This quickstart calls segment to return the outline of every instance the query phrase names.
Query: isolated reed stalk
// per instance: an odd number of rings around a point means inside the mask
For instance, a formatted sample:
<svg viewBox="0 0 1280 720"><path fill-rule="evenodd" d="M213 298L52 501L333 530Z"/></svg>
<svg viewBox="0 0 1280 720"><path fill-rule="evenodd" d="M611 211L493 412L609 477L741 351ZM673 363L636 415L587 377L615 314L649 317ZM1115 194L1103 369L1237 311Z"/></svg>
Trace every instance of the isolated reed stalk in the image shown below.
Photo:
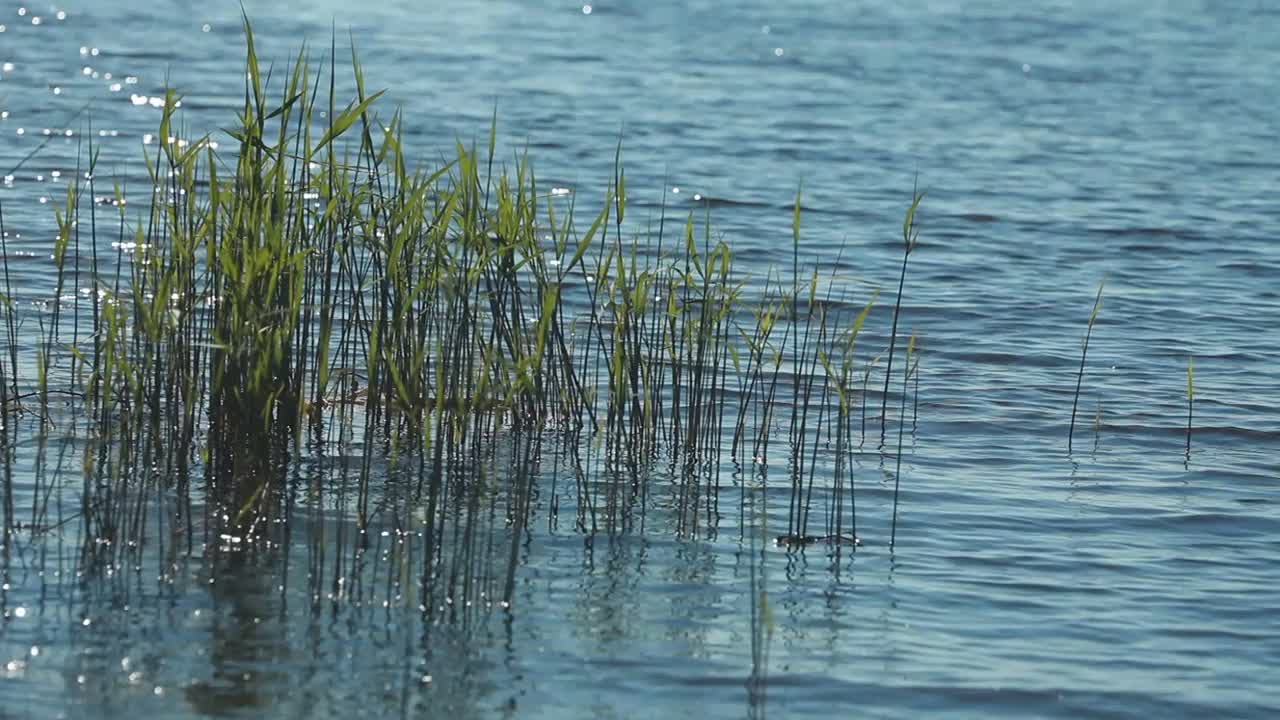
<svg viewBox="0 0 1280 720"><path fill-rule="evenodd" d="M5 314L5 336L8 352L9 366L7 372L10 385L6 402L0 406L0 412L7 412L9 402L18 402L17 369L17 328L9 264L9 255L4 216L3 202L0 202L0 259L3 269L3 298L0 298Z"/></svg>
<svg viewBox="0 0 1280 720"><path fill-rule="evenodd" d="M925 195L913 187L913 200L905 216L902 228L903 246L903 255L898 290L895 300L887 359L881 411L881 431L880 448L883 448L885 441L887 406L899 317L903 294L908 261L918 242L918 231L915 226L915 215Z"/></svg>
<svg viewBox="0 0 1280 720"><path fill-rule="evenodd" d="M799 251L801 232L801 220L803 183L798 187L794 202L792 222L793 246L793 266L792 323L797 322L797 308L795 304L798 300L800 287L799 282Z"/></svg>
<svg viewBox="0 0 1280 720"><path fill-rule="evenodd" d="M867 413L867 399L870 378L876 364L882 356L878 355L869 360L864 369L860 404L861 408L861 424L860 447L865 445Z"/></svg>
<svg viewBox="0 0 1280 720"><path fill-rule="evenodd" d="M1083 339L1081 359L1077 377L1077 383L1074 396L1068 439L1068 454L1072 449L1072 443L1083 376L1085 368L1088 349L1092 331L1100 312L1103 291L1105 280L1099 285L1094 304L1088 320L1086 334Z"/></svg>
<svg viewBox="0 0 1280 720"><path fill-rule="evenodd" d="M791 301L791 323L793 331L792 362L795 368L792 373L792 402L790 423L791 457L791 491L789 509L789 537L798 537L799 533L796 527L798 517L799 503L803 496L803 424L800 429L801 437L797 439L796 431L801 403L804 369L804 357L799 330L798 304L800 299L799 268L799 251L801 232L801 212L802 186L797 189L794 203L792 228L793 240L793 287ZM814 292L811 292L807 308L808 314L806 318L804 344L807 348L812 317ZM807 417L808 396L806 392L803 406ZM816 293L816 271L812 288Z"/></svg>
<svg viewBox="0 0 1280 720"><path fill-rule="evenodd" d="M1186 439L1186 453L1188 458L1190 458L1193 415L1193 408L1195 395L1194 380L1194 357L1189 355L1186 374L1187 382L1187 401L1188 405Z"/></svg>
<svg viewBox="0 0 1280 720"><path fill-rule="evenodd" d="M896 527L898 512L903 438L905 427L905 406L913 358L917 341L917 334L913 331L909 339L906 355L906 364L908 371L904 373L903 388L900 404L899 427L895 465L895 476L891 530L890 550L896 546Z"/></svg>

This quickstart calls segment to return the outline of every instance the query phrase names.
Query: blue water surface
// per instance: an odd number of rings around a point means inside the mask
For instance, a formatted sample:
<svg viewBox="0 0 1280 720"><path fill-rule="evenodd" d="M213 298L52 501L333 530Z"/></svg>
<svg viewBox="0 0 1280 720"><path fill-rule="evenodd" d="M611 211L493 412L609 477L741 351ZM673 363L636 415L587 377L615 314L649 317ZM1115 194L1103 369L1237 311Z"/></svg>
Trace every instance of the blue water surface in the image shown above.
<svg viewBox="0 0 1280 720"><path fill-rule="evenodd" d="M516 601L504 608L492 599L424 621L414 598L389 591L375 550L360 589L311 595L305 534L266 570L257 557L192 563L160 583L154 566L93 582L77 577L75 531L15 544L0 628L0 717L756 717L1263 718L1280 716L1280 408L1280 9L1267 2L883 2L640 2L321 0L305 4L245 1L263 60L280 73L303 47L319 68L333 46L344 63L355 43L370 88L386 88L383 117L402 107L406 146L427 165L452 153L455 141L483 144L496 107L502 159L528 150L542 185L571 188L586 206L604 195L620 140L634 216L706 214L758 277L792 262L791 203L802 192L801 262L837 276L856 304L883 290L869 325L887 326L901 258L901 222L915 183L927 191L903 297L902 326L923 336L918 416L906 429L897 547L887 549L895 462L869 442L855 469L863 546L855 555L820 543L792 553L771 543L786 524L785 468L722 468L719 515L691 533L677 533L658 489L645 527L592 535L550 520L547 491L522 549ZM244 96L243 35L237 2L0 2L0 199L23 351L32 349L53 297L54 216L92 141L99 174L146 198L144 153L154 155L164 87L181 92L186 135L222 138ZM24 518L49 486L69 517L77 508L79 444L51 437L15 449L15 502ZM1091 339L1073 455L1065 447L1083 334L1097 287L1105 279L1104 305ZM1196 403L1192 449L1186 454L1186 365L1195 356ZM765 589L769 618L752 622L753 587ZM753 665L752 634L768 643ZM325 517L336 533L351 518Z"/></svg>

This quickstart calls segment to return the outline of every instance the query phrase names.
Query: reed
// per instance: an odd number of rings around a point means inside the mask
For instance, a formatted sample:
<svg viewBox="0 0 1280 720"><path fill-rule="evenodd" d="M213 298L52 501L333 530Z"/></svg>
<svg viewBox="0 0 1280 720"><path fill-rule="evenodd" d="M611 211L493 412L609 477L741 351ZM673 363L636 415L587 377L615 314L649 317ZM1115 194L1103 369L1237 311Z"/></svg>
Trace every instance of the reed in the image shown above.
<svg viewBox="0 0 1280 720"><path fill-rule="evenodd" d="M861 397L861 434L859 446L861 447L865 444L866 434L866 423L867 415L866 402L868 394L870 377L875 367L882 355L878 355L868 360L863 370L863 377Z"/></svg>
<svg viewBox="0 0 1280 720"><path fill-rule="evenodd" d="M902 391L900 404L899 429L895 459L895 471L890 543L889 543L891 551L896 545L896 529L898 514L903 439L905 427L905 407L908 390L908 385L911 375L910 370L904 374ZM909 338L906 355L906 364L909 369L913 367L913 362L917 340L917 336L914 330Z"/></svg>
<svg viewBox="0 0 1280 720"><path fill-rule="evenodd" d="M1105 279L1099 285L1093 306L1088 319L1086 333L1081 342L1081 359L1077 376L1077 382L1074 395L1068 438L1068 454L1072 449L1072 443L1077 412L1091 334L1100 312Z"/></svg>
<svg viewBox="0 0 1280 720"><path fill-rule="evenodd" d="M1194 374L1194 356L1188 355L1186 374L1187 400L1186 454L1188 461L1190 457L1192 433L1194 402L1195 397Z"/></svg>
<svg viewBox="0 0 1280 720"><path fill-rule="evenodd" d="M109 202L116 215L98 209L95 149L56 214L55 288L94 286L92 308L53 309L33 346L36 362L22 366L7 266L4 279L7 356L0 364L0 403L17 408L20 367L32 367L43 418L55 392L80 397L84 434L81 566L87 571L116 569L158 542L174 554L269 549L305 526L315 598L359 592L344 583L377 541L374 527L391 527L404 544L387 551L400 575L387 579L432 612L459 612L452 602L517 602L516 574L538 511L555 528L562 507L572 507L574 528L583 533L644 532L647 513L660 508L674 532L685 537L716 530L723 458L746 459L762 474L785 453L790 485L786 546L859 543L854 438L859 402L864 443L872 361L858 355L858 342L879 296L854 304L841 273L805 266L801 251L802 192L792 205L792 277L771 268L756 287L727 242L712 231L710 207L677 220L666 199L638 221L618 143L611 177L597 198L542 186L526 153L501 157L496 111L483 146L456 143L449 158L419 169L404 146L404 117L381 110L352 52L349 102L339 101L335 38L326 66L316 66L305 49L274 72L264 72L247 17L245 79L235 124L222 136L189 137L177 91L166 92L155 146L146 154L147 202L129 203L129 187L117 185ZM886 368L890 376L908 258L916 246L917 191L903 225L904 250ZM908 345L902 414L909 380L919 378L915 336ZM767 626L768 598L760 587L756 619Z"/></svg>
<svg viewBox="0 0 1280 720"><path fill-rule="evenodd" d="M887 408L899 317L903 296L908 259L917 246L919 234L915 221L916 214L926 194L913 187L913 199L905 215L902 227L903 253L897 295L896 293L887 354L880 420L881 426L880 448L884 448L887 416Z"/></svg>
<svg viewBox="0 0 1280 720"><path fill-rule="evenodd" d="M17 323L9 264L8 233L5 227L4 203L0 199L0 258L3 262L3 295L0 299L4 311L5 325L5 338L8 348L8 357L0 359L0 373L4 374L9 384L5 401L0 407L0 411L7 413L10 409L10 402L16 402L19 395L17 383L18 364L17 359L18 346L17 333ZM9 362L7 368L2 364L5 358Z"/></svg>

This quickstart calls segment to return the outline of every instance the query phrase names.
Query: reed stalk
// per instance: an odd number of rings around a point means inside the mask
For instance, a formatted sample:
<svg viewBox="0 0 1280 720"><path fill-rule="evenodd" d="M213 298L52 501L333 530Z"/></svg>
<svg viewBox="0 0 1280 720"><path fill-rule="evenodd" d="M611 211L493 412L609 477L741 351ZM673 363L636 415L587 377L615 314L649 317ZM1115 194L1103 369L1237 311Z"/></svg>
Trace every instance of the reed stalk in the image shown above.
<svg viewBox="0 0 1280 720"><path fill-rule="evenodd" d="M898 288L895 300L887 354L884 386L882 395L880 448L884 448L887 416L887 407L899 318L903 296L908 259L917 246L919 234L915 221L916 214L926 194L913 187L913 199L905 215L902 227L903 253Z"/></svg>
<svg viewBox="0 0 1280 720"><path fill-rule="evenodd" d="M1186 440L1186 455L1189 461L1191 450L1191 446L1195 392L1194 379L1194 357L1189 354L1188 358L1186 374L1187 388L1187 417Z"/></svg>
<svg viewBox="0 0 1280 720"><path fill-rule="evenodd" d="M1081 344L1081 359L1077 376L1077 382L1074 395L1068 438L1068 453L1072 452L1072 443L1076 418L1089 345L1093 328L1100 313L1103 291L1105 280L1099 284L1093 307L1088 319L1086 332Z"/></svg>
<svg viewBox="0 0 1280 720"><path fill-rule="evenodd" d="M908 389L908 383L911 374L908 370L904 375L900 406L899 429L895 459L895 471L890 546L891 551L896 545L896 529L898 514L903 439L905 427L905 406ZM913 331L909 339L906 355L906 366L911 369L917 341L917 334Z"/></svg>

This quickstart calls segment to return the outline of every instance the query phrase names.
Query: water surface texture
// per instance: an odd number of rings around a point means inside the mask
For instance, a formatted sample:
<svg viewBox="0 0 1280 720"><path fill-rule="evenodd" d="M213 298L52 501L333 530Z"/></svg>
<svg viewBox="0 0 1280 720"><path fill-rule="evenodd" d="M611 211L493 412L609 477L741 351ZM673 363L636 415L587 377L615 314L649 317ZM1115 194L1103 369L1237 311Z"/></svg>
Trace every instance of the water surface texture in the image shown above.
<svg viewBox="0 0 1280 720"><path fill-rule="evenodd" d="M737 2L423 2L322 0L310 3L246 2L262 57L280 72L305 43L319 63L334 41L344 62L354 37L370 88L387 88L383 112L401 106L410 153L433 163L459 141L484 143L496 105L502 158L528 147L542 184L572 188L587 206L603 195L620 137L635 217L656 216L663 194L674 215L704 214L758 276L792 265L791 202L803 186L802 263L838 274L856 304L883 290L870 322L883 336L896 289L902 219L915 182L927 190L899 328L924 337L916 419L906 423L897 547L887 548L895 458L869 440L853 471L863 546L855 553L822 543L791 551L772 542L786 527L785 467L720 468L718 507L693 528L677 527L662 477L644 498L646 522L586 533L552 499L575 479L544 463L509 608L496 601L492 577L428 613L397 578L397 528L374 526L362 562L338 562L351 514L307 515L275 553L200 552L172 567L158 558L102 576L78 571L81 445L18 415L13 484L17 517L68 518L57 532L14 534L0 631L0 716L7 717L853 717L1278 717L1280 709L1280 176L1280 12L1266 2ZM34 348L54 303L53 216L93 139L100 172L143 200L165 84L179 89L189 136L230 126L244 94L243 35L237 2L2 3L0 16L0 198L22 350ZM1065 447L1082 337L1098 284L1106 278L1104 304L1091 340L1073 455ZM1197 359L1192 452L1185 453L1187 356ZM478 531L504 549L513 530L498 516ZM768 597L768 617L752 611L757 589ZM62 290L71 306L93 289Z"/></svg>

